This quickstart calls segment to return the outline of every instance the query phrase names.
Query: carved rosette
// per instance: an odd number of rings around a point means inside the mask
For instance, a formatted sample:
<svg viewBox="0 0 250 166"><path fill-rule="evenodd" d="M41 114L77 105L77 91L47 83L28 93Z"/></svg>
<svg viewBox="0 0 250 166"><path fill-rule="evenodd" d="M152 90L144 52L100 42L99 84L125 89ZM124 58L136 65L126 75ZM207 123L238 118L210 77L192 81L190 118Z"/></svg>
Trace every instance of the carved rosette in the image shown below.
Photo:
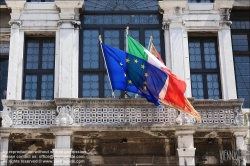
<svg viewBox="0 0 250 166"><path fill-rule="evenodd" d="M58 114L56 118L55 119L55 124L58 126L67 126L72 125L74 121L71 115L72 111L71 107L67 105L68 106L58 106L57 108L57 112Z"/></svg>
<svg viewBox="0 0 250 166"><path fill-rule="evenodd" d="M11 108L7 107L4 107L3 111L2 120L2 127L11 127L13 123L12 119L11 118Z"/></svg>
<svg viewBox="0 0 250 166"><path fill-rule="evenodd" d="M176 123L179 125L194 125L196 122L195 118L190 116L191 115L186 114L182 112L179 112L179 114L177 118L176 119Z"/></svg>

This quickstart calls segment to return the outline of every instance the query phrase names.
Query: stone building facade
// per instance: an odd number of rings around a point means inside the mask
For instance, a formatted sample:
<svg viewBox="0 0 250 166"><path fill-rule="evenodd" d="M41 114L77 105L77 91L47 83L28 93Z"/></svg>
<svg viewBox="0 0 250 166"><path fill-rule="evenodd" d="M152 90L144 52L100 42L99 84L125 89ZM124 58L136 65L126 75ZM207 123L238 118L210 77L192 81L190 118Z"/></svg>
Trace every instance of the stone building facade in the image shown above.
<svg viewBox="0 0 250 166"><path fill-rule="evenodd" d="M0 90L2 102L1 109L0 165L28 165L53 165L57 166L66 165L124 166L197 165L250 165L249 152L249 132L250 48L249 1L245 0L133 0L9 0L0 0L0 49L1 63L0 74L1 83ZM193 118L174 109L169 107L158 108L142 98L136 98L131 94L125 98L119 98L121 92L115 91L117 98L112 98L107 75L98 41L98 35L102 35L104 43L125 50L125 39L124 34L127 26L129 27L129 35L146 46L151 35L157 49L161 54L168 68L186 82L187 86L185 94L202 117L202 121L198 122Z"/></svg>

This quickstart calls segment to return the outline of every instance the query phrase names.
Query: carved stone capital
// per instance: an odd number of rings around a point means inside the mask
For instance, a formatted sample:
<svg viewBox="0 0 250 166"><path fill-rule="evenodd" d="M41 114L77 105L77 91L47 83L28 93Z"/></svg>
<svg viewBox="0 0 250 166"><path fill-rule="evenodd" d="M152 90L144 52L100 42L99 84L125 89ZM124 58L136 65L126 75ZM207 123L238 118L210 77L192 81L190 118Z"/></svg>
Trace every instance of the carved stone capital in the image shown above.
<svg viewBox="0 0 250 166"><path fill-rule="evenodd" d="M11 26L14 24L18 25L20 27L22 25L22 21L10 21L7 23Z"/></svg>
<svg viewBox="0 0 250 166"><path fill-rule="evenodd" d="M57 23L58 26L61 26L63 22L64 21L59 20Z"/></svg>
<svg viewBox="0 0 250 166"><path fill-rule="evenodd" d="M74 21L70 21L72 22L70 23L76 27L79 27L81 30L81 22L76 20L72 20Z"/></svg>
<svg viewBox="0 0 250 166"><path fill-rule="evenodd" d="M71 118L72 111L70 106L58 106L57 108L57 112L58 114L56 118L55 119L55 124L58 126L68 126L72 124L73 124L74 121L72 117Z"/></svg>
<svg viewBox="0 0 250 166"><path fill-rule="evenodd" d="M171 20L169 18L168 20L164 20L162 23L162 29L164 30L168 30L169 28L169 24L170 26Z"/></svg>

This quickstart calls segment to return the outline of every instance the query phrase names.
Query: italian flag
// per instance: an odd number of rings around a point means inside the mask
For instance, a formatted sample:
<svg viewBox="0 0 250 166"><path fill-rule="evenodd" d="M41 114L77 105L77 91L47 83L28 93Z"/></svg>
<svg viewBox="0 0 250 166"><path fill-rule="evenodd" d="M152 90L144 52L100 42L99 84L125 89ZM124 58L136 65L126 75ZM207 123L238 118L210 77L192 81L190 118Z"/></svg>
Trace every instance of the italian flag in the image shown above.
<svg viewBox="0 0 250 166"><path fill-rule="evenodd" d="M174 74L161 62L150 52L139 43L129 36L127 36L128 44L128 53L133 55L148 62L150 64L161 70L168 75L168 77L165 81L165 83L160 92L158 95L158 100L162 103L179 110L190 115L194 117L199 121L201 121L201 118L199 114L193 107L191 104L184 95L186 88L186 83L177 76Z"/></svg>

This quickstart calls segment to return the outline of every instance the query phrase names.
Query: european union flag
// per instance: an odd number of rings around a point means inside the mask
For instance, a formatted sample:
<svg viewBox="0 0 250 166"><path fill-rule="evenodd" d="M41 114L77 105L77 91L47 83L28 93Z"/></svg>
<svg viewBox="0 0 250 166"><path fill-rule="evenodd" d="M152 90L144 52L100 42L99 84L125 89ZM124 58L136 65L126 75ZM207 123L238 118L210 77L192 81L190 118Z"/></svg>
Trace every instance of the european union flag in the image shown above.
<svg viewBox="0 0 250 166"><path fill-rule="evenodd" d="M143 59L133 55L109 46L102 44L102 46L107 66L112 86L113 89L118 89L136 93L138 93L138 89L141 94L149 101L154 103L155 105L160 106L160 104L158 101L160 93L166 83L168 76L167 74L156 67L152 65Z"/></svg>

